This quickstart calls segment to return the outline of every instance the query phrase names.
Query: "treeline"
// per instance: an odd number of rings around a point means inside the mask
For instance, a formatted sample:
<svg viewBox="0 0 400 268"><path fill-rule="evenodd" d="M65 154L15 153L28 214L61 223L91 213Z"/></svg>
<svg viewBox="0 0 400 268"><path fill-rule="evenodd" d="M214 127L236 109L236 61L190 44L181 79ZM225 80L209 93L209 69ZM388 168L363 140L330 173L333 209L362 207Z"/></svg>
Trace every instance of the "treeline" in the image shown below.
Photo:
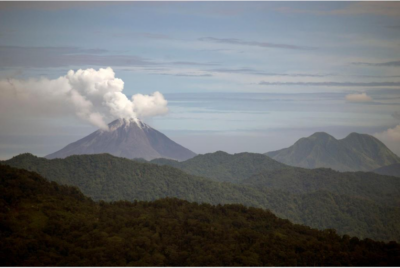
<svg viewBox="0 0 400 268"><path fill-rule="evenodd" d="M270 210L278 216L301 224L320 229L332 228L337 230L339 234L347 234L361 238L368 238L385 241L400 241L400 208L395 206L384 206L364 197L347 196L323 190L301 193L294 193L283 189L266 187L219 182L191 175L172 167L137 162L112 156L107 154L74 156L63 159L48 160L36 157L30 154L24 154L2 163L37 172L48 179L59 183L77 186L86 195L95 200L114 201L123 200L132 201L136 200L149 201L167 197L174 197L192 202L216 204L241 204ZM281 181L287 181L283 176ZM387 177L376 175L382 178Z"/></svg>
<svg viewBox="0 0 400 268"><path fill-rule="evenodd" d="M49 182L38 174L5 166L0 166L0 257L0 266L208 266L400 266L400 245L395 242L386 243L337 235L334 230L319 231L305 226L297 225L276 217L271 212L241 205L216 205L192 203L174 198L168 198L150 202L131 202L123 201L108 203L103 201L95 202L85 196L75 187L60 185L54 182Z"/></svg>

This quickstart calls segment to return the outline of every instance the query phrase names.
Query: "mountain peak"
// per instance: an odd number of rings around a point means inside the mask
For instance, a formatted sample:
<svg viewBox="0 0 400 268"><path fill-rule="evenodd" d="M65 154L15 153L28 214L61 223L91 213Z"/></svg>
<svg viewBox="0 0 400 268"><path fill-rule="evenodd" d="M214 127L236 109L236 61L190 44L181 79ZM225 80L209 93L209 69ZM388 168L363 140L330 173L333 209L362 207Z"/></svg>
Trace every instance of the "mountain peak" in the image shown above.
<svg viewBox="0 0 400 268"><path fill-rule="evenodd" d="M110 131L114 131L122 127L124 128L128 128L132 126L136 126L140 128L140 129L147 128L151 128L146 124L142 122L142 121L137 118L119 118L108 124L109 130Z"/></svg>
<svg viewBox="0 0 400 268"><path fill-rule="evenodd" d="M310 136L309 137L309 138L324 139L335 139L334 137L325 132L316 132Z"/></svg>
<svg viewBox="0 0 400 268"><path fill-rule="evenodd" d="M131 159L136 158L142 158L149 160L156 158L168 158L182 161L194 157L196 154L171 140L166 136L141 121L137 118L119 118L108 124L109 130L99 130L75 142L68 145L62 149L52 154L46 156L46 158L64 158L72 155L108 153L112 155Z"/></svg>
<svg viewBox="0 0 400 268"><path fill-rule="evenodd" d="M323 167L330 168L340 171L369 171L379 167L400 162L400 158L392 152L380 141L376 138L367 134L351 133L346 138L338 140L326 133L322 132L317 132L307 138L302 138L296 142L293 146L280 150L267 153L267 155L280 162L294 166L308 168L319 168Z"/></svg>
<svg viewBox="0 0 400 268"><path fill-rule="evenodd" d="M349 134L343 139L353 139L368 138L373 140L377 140L376 138L370 135L366 134L362 134L354 132L353 132Z"/></svg>

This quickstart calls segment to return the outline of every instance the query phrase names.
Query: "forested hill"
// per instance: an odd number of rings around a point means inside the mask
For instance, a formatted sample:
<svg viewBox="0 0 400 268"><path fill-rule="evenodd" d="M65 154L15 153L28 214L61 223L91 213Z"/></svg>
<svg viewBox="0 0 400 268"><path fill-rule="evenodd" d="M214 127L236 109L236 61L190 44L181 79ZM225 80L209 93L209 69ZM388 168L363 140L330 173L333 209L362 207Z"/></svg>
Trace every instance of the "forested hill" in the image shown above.
<svg viewBox="0 0 400 268"><path fill-rule="evenodd" d="M166 159L156 159L149 162L161 165L173 166L180 169L190 174L197 174L217 181L221 180L225 180L236 183L257 188L261 187L271 189L277 189L298 194L309 193L317 191L327 191L336 194L362 198L376 202L383 205L400 206L400 180L392 177L384 176L369 172L339 172L328 168L308 169L288 166L280 164L267 157L260 154L256 154L244 153L231 155L224 152L217 152L211 154L199 155L186 161L182 162Z"/></svg>
<svg viewBox="0 0 400 268"><path fill-rule="evenodd" d="M218 181L231 182L236 183L250 177L263 171L267 171L276 170L289 167L276 161L265 155L253 153L241 153L232 155L222 151L216 151L218 152L201 155L198 155L192 158L182 162L166 159L155 159L149 162L157 164L173 166L180 169L190 174L209 178Z"/></svg>
<svg viewBox="0 0 400 268"><path fill-rule="evenodd" d="M257 188L264 187L270 189L277 189L299 194L309 193L322 190L337 194L363 198L384 205L400 207L400 178L379 175L371 172L340 172L324 168L315 169L295 168L290 168L278 170L262 172L243 181L242 184L246 185L250 185Z"/></svg>
<svg viewBox="0 0 400 268"><path fill-rule="evenodd" d="M114 201L123 200L133 201L138 200L149 201L166 197L176 197L190 201L203 202L214 204L231 204L235 203L250 206L269 209L280 217L289 219L294 222L304 224L318 229L334 228L341 234L348 234L362 238L368 237L374 239L388 241L393 240L400 241L400 208L384 206L366 198L340 195L325 191L318 191L310 193L296 194L278 189L269 189L264 187L217 182L187 174L175 168L137 162L105 154L101 155L84 155L52 160L36 157L30 154L23 154L2 163L37 172L50 180L65 184L78 186L84 194L96 200Z"/></svg>
<svg viewBox="0 0 400 268"><path fill-rule="evenodd" d="M100 202L96 203L82 195L77 188L49 182L36 173L0 165L0 190L2 194L0 198L0 266L7 266L400 266L400 245L394 242L386 243L337 235L334 230L318 231L305 226L295 225L286 220L279 219L270 212L241 205L220 205L198 204L176 199L163 199L151 202L129 202L123 201L111 203Z"/></svg>

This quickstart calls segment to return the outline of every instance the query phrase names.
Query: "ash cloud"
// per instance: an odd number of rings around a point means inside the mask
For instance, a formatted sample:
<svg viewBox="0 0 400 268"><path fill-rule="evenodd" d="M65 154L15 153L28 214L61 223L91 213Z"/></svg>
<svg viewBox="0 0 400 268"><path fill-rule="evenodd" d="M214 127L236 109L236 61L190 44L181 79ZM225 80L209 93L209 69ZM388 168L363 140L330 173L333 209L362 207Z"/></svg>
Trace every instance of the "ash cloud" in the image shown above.
<svg viewBox="0 0 400 268"><path fill-rule="evenodd" d="M122 92L124 88L124 82L120 79L115 77L114 71L109 67L97 70L93 69L79 70L75 71L71 70L64 76L52 80L46 78L22 80L10 78L0 80L0 111L3 115L9 114L10 118L14 114L30 116L40 116L63 115L67 116L73 114L83 120L103 129L109 129L105 121L114 118L151 117L164 114L168 112L167 102L160 92L155 92L151 95L135 94L130 99Z"/></svg>

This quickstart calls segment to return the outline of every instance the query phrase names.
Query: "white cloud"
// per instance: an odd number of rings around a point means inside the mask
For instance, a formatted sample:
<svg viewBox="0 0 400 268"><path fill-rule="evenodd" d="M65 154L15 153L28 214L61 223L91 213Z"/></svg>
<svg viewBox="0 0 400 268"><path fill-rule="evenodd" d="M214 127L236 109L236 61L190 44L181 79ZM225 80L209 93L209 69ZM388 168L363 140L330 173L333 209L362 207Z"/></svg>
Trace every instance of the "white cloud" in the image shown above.
<svg viewBox="0 0 400 268"><path fill-rule="evenodd" d="M398 125L393 128L389 128L389 129L381 133L375 134L384 140L386 140L400 142L400 125Z"/></svg>
<svg viewBox="0 0 400 268"><path fill-rule="evenodd" d="M167 103L162 94L158 92L148 95L137 94L133 96L131 100L122 92L124 88L124 82L120 79L115 77L114 71L110 68L96 70L92 69L81 70L75 71L71 70L64 76L51 80L46 78L22 80L16 79L0 79L0 112L3 116L7 115L7 117L24 116L30 117L35 116L69 115L74 114L78 117L94 125L103 129L107 129L106 120L113 118L150 117L164 114L168 112Z"/></svg>
<svg viewBox="0 0 400 268"><path fill-rule="evenodd" d="M353 102L371 102L372 100L372 98L365 93L356 93L354 94L349 94L345 96L346 101Z"/></svg>
<svg viewBox="0 0 400 268"><path fill-rule="evenodd" d="M134 109L136 113L141 115L144 117L151 117L160 114L164 114L168 112L167 103L163 96L160 92L155 92L151 95L136 94L132 96L132 101Z"/></svg>
<svg viewBox="0 0 400 268"><path fill-rule="evenodd" d="M395 153L400 156L400 125L397 125L396 127L390 128L383 132L374 134L374 136L381 140L384 143Z"/></svg>

